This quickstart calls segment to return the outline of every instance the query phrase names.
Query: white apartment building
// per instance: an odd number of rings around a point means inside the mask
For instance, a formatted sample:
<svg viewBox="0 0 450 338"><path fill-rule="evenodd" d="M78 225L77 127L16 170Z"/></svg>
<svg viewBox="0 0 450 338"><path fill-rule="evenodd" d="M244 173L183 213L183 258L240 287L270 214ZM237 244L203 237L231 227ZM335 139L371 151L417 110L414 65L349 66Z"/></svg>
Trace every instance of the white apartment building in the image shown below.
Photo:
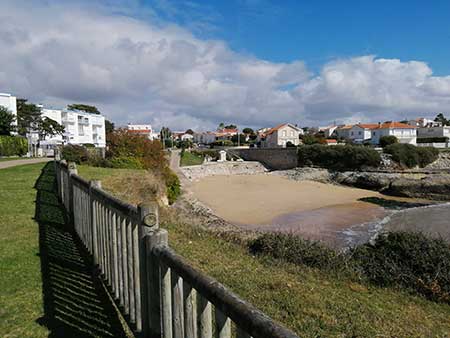
<svg viewBox="0 0 450 338"><path fill-rule="evenodd" d="M14 122L13 121L13 125L17 126L17 102L16 97L6 93L0 93L0 106L2 106L9 110L16 118Z"/></svg>
<svg viewBox="0 0 450 338"><path fill-rule="evenodd" d="M444 126L440 125L442 126L429 127L419 128L417 130L417 138L425 138L444 137L449 137L450 139L450 126Z"/></svg>
<svg viewBox="0 0 450 338"><path fill-rule="evenodd" d="M376 128L372 129L372 136L371 141L373 145L378 145L381 137L386 136L394 136L398 139L399 143L403 143L415 145L417 144L417 134L416 127L411 125L398 122L384 122L386 123L379 124Z"/></svg>
<svg viewBox="0 0 450 338"><path fill-rule="evenodd" d="M285 123L270 129L262 136L261 145L262 148L269 148L286 147L288 143L297 146L300 142L299 135L303 134L303 130L289 123Z"/></svg>
<svg viewBox="0 0 450 338"><path fill-rule="evenodd" d="M143 135L147 137L147 138L151 140L158 139L159 137L158 133L154 132L151 125L149 124L132 124L128 123L127 128L128 132L131 133Z"/></svg>

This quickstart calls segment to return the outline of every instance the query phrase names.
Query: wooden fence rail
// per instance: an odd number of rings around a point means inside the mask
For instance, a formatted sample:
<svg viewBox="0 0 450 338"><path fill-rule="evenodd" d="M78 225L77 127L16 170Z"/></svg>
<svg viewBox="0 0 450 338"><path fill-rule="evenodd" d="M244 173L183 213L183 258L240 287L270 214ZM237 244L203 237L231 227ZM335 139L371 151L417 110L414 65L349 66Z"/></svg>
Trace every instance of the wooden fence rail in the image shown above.
<svg viewBox="0 0 450 338"><path fill-rule="evenodd" d="M250 338L292 338L297 337L294 333L275 322L213 279L196 270L169 247L167 230L159 228L158 204L152 203L136 207L123 202L102 190L100 181L87 181L77 175L76 165L55 159L55 165L58 193L79 238L93 258L110 293L137 336L156 338Z"/></svg>

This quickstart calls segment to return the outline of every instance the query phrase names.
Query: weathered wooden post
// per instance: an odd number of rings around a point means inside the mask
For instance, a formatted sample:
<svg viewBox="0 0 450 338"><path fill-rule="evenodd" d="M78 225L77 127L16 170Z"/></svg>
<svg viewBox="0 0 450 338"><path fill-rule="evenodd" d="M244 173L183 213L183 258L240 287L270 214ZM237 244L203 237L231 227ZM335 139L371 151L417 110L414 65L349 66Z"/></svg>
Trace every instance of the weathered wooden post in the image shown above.
<svg viewBox="0 0 450 338"><path fill-rule="evenodd" d="M69 162L68 165L68 176L67 174L68 180L68 192L67 190L68 196L68 202L69 202L66 210L68 211L70 219L71 224L73 225L74 223L74 212L73 214L74 208L74 199L73 184L71 176L77 174L77 170L76 165L74 162Z"/></svg>
<svg viewBox="0 0 450 338"><path fill-rule="evenodd" d="M98 211L95 199L93 197L93 191L92 193L93 188L101 189L101 181L95 180L88 182L90 183L89 190L90 215L91 221L92 243L92 248L94 265L98 266L99 262L99 258L98 237Z"/></svg>
<svg viewBox="0 0 450 338"><path fill-rule="evenodd" d="M136 327L138 332L142 332L143 336L148 336L149 328L149 292L147 266L146 241L146 236L150 235L152 230L159 228L159 215L158 204L155 202L145 204L141 204L138 206L138 210L140 222L138 230L139 246L139 277L140 299L136 299L137 307L141 309L136 314Z"/></svg>

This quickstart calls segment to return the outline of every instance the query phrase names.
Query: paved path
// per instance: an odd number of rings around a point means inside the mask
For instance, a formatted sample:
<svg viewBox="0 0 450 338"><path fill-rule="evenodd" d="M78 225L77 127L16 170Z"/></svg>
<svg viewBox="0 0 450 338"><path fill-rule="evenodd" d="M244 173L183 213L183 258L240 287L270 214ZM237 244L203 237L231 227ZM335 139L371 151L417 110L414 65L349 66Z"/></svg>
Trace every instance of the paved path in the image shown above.
<svg viewBox="0 0 450 338"><path fill-rule="evenodd" d="M179 150L172 150L170 154L171 154L170 159L170 167L174 172L178 174L179 173L180 161L180 155L181 151Z"/></svg>
<svg viewBox="0 0 450 338"><path fill-rule="evenodd" d="M0 161L0 169L2 169L16 166L20 165L47 162L53 159L48 158L36 158L34 159L22 159L7 161Z"/></svg>

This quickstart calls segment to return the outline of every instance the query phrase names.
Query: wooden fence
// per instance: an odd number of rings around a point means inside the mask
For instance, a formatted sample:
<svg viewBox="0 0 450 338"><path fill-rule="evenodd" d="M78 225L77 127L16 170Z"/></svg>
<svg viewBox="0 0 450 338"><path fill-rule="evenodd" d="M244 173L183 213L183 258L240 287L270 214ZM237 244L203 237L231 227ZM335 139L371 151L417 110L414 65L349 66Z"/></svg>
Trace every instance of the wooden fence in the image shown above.
<svg viewBox="0 0 450 338"><path fill-rule="evenodd" d="M251 337L266 338L292 338L297 337L294 333L275 322L213 279L196 270L168 246L168 234L166 230L159 228L158 207L156 203L136 207L121 201L102 190L99 181L87 181L77 175L76 165L55 160L56 177L59 197L65 208L78 236L93 258L111 295L137 336L156 338L245 338Z"/></svg>

